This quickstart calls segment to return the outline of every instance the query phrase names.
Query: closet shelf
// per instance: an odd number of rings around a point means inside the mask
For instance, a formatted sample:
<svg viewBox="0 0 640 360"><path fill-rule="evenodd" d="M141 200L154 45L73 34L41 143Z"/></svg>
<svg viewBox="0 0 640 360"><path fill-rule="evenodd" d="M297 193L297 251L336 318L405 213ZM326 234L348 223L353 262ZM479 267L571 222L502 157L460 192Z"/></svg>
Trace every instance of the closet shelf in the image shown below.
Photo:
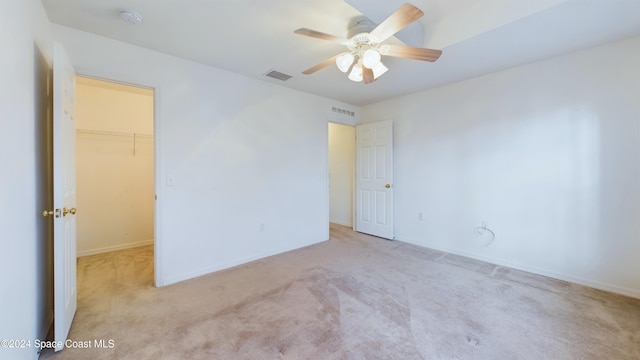
<svg viewBox="0 0 640 360"><path fill-rule="evenodd" d="M79 134L103 135L110 136L115 136L131 138L132 140L132 152L133 156L136 156L136 143L138 139L153 139L153 135L149 134L130 133L124 132L107 131L97 130L80 129L76 129L76 133Z"/></svg>

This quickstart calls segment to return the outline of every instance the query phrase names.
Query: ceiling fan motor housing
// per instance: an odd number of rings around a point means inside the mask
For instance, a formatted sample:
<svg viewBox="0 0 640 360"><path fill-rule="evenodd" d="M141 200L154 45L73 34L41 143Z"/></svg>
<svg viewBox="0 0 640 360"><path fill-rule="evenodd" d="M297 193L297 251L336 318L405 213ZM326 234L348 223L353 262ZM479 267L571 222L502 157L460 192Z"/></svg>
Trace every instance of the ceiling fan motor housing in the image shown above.
<svg viewBox="0 0 640 360"><path fill-rule="evenodd" d="M376 24L369 19L363 16L359 16L352 19L349 24L349 29L347 35L347 39L352 39L358 35L360 35L364 33L368 34L375 28Z"/></svg>
<svg viewBox="0 0 640 360"><path fill-rule="evenodd" d="M364 53L370 49L378 50L379 44L380 43L371 37L370 32L377 26L371 20L363 16L358 16L351 20L348 33L347 35L349 40L346 45L353 54L354 55L362 58Z"/></svg>

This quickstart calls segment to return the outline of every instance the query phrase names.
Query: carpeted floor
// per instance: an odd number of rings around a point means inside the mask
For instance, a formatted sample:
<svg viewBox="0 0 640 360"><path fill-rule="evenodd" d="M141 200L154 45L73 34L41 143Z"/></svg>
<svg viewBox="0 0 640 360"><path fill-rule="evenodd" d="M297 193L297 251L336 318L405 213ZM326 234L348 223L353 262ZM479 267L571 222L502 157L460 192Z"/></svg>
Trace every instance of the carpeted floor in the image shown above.
<svg viewBox="0 0 640 360"><path fill-rule="evenodd" d="M58 353L46 350L40 359L403 359L640 359L640 300L609 293L396 241L389 241L353 232L348 228L332 224L330 241L161 288L153 288L153 247L145 247L80 258L78 266L78 309L69 337L76 341L112 340L113 348L66 349Z"/></svg>

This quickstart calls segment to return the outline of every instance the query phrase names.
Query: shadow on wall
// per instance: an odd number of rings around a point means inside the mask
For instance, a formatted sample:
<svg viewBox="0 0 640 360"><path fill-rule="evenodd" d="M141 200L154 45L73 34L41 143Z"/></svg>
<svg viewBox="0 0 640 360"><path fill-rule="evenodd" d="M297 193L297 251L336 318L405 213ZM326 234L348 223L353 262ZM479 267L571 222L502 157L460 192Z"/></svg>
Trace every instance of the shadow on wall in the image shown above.
<svg viewBox="0 0 640 360"><path fill-rule="evenodd" d="M448 241L448 247L482 247L472 230L485 221L496 233L496 242L492 244L493 254L503 258L524 252L559 266L569 262L586 270L601 260L601 254L606 244L601 243L601 150L598 114L586 107L561 109L517 119L507 116L489 121L479 121L459 127L454 124L445 125L425 138L424 133L405 128L400 136L412 138L411 145L400 152L399 157L406 157L408 153L418 153L427 155L400 166L404 168L420 168L421 190L416 190L429 206L425 212L428 228L426 238ZM581 239L579 249L566 238ZM397 196L410 197L410 193L402 193ZM418 219L412 214L407 215L411 218Z"/></svg>
<svg viewBox="0 0 640 360"><path fill-rule="evenodd" d="M470 221L489 217L501 232L504 240L518 239L518 248L540 257L550 259L558 265L579 260L583 263L574 265L587 268L600 259L602 250L600 217L601 195L599 190L601 173L599 156L601 152L597 113L584 109L559 109L551 113L535 115L516 121L504 121L472 127L467 136L463 136L461 163L465 166L462 186L464 201L471 206ZM581 239L581 248L562 240L567 238ZM545 242L549 242L548 246L539 246ZM552 250L555 255L546 253Z"/></svg>
<svg viewBox="0 0 640 360"><path fill-rule="evenodd" d="M35 209L40 211L53 209L53 188L52 179L53 175L52 132L53 121L52 116L52 75L51 68L38 47L34 43L34 122L35 152L36 156L35 163L35 187L36 200ZM39 339L45 339L49 329L52 325L53 319L53 216L44 217L38 214L36 237L37 241L35 258L37 266L35 279L37 299L35 312L36 312L38 335Z"/></svg>

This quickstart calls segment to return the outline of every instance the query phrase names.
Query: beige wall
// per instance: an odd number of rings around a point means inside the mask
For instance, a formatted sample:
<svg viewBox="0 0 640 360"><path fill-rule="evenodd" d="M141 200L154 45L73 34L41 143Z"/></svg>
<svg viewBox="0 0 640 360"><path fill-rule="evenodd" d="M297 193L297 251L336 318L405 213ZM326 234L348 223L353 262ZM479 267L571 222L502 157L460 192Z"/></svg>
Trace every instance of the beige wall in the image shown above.
<svg viewBox="0 0 640 360"><path fill-rule="evenodd" d="M333 123L329 123L328 135L329 141L329 171L330 215L330 222L352 227L353 201L353 183L355 151L355 127Z"/></svg>
<svg viewBox="0 0 640 360"><path fill-rule="evenodd" d="M77 247L79 256L110 251L153 243L154 233L154 159L152 134L153 130L153 94L151 90L141 89L78 77L77 88L77 146L76 150L78 205ZM133 136L128 135L136 133L135 144ZM120 135L108 134L115 131Z"/></svg>

